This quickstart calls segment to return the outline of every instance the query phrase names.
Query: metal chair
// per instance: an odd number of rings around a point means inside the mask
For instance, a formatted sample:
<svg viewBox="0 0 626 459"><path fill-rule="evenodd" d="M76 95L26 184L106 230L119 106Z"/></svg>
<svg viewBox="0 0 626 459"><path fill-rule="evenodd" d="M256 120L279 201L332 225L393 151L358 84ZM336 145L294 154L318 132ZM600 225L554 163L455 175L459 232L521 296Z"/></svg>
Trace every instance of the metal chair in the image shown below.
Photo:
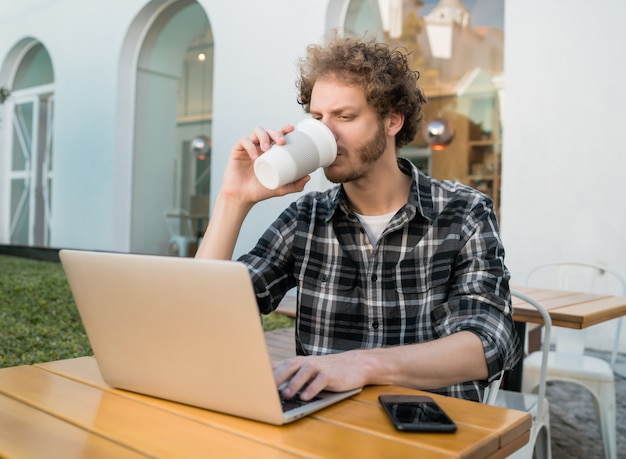
<svg viewBox="0 0 626 459"><path fill-rule="evenodd" d="M525 458L532 459L535 452L537 459L551 459L551 445L549 403L545 396L546 388L546 374L550 349L547 344L541 351L541 361L537 394L524 392L518 392L499 389L494 401L487 402L492 405L529 412L532 417L532 424L529 442L522 448L512 454L510 458ZM551 319L545 308L532 298L520 292L512 290L511 295L523 300L537 309L544 319L544 333L549 343L552 326ZM491 393L487 396L491 401Z"/></svg>
<svg viewBox="0 0 626 459"><path fill-rule="evenodd" d="M575 330L563 329L555 330L555 350L550 352L547 373L547 380L558 380L576 383L586 388L593 396L594 407L600 422L606 458L617 458L616 435L616 410L614 365L617 357L622 318L616 320L617 331L613 339L613 349L609 363L604 359L584 354L585 344L585 330ZM625 284L619 275L605 268L591 264L575 262L558 262L541 265L532 270L527 278L527 285L531 286L555 288L586 293L606 293L622 295L626 294ZM524 359L522 391L535 391L539 381L539 367L541 354L533 352ZM544 337L544 347L552 343Z"/></svg>
<svg viewBox="0 0 626 459"><path fill-rule="evenodd" d="M483 403L489 405L494 405L499 391L501 386L504 374L503 370L498 378L492 381L485 389L483 399Z"/></svg>
<svg viewBox="0 0 626 459"><path fill-rule="evenodd" d="M165 212L165 219L168 230L170 234L170 239L168 244L167 255L183 257L193 256L197 246L197 237L194 233L192 226L192 222L187 211L183 209L174 209L169 211Z"/></svg>

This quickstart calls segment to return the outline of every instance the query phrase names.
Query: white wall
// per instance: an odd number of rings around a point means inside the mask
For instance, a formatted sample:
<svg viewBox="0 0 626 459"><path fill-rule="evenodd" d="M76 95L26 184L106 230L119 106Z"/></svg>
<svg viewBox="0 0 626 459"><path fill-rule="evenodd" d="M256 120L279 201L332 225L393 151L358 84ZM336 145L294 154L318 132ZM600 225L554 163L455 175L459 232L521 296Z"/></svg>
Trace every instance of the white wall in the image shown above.
<svg viewBox="0 0 626 459"><path fill-rule="evenodd" d="M19 2L2 2L0 13L0 65L4 62L12 47L22 39L29 36L40 41L50 54L55 74L54 178L52 194L53 217L51 246L122 251L130 250L133 129L132 107L135 95L132 79L119 76L131 74L120 67L129 61L120 59L124 40L134 19L148 2L144 0L89 0L58 0L54 2L35 0L23 0ZM310 1L274 0L255 1L247 0L200 0L210 21L215 41L215 83L214 87L212 191L213 199L219 187L230 148L241 136L249 134L255 126L279 127L287 123L294 124L304 116L295 98L296 59L304 53L307 44L320 40L326 30L328 5L340 12L345 0ZM292 198L286 198L258 205L244 226L238 251L248 250L260 235L259 228L265 227ZM155 5L167 4L169 0L156 0ZM141 31L133 30L130 35L141 36ZM8 85L8 80L2 77L0 85Z"/></svg>
<svg viewBox="0 0 626 459"><path fill-rule="evenodd" d="M213 154L211 185L213 200L221 184L222 175L232 145L241 137L250 134L256 126L279 128L285 124L294 124L305 116L296 101L297 93L295 87L297 59L304 54L309 43L318 41L324 36L327 2L311 1L275 0L258 2L244 0L224 2L213 2L204 0L215 38L215 83L214 87ZM255 206L244 224L236 250L236 255L252 248L263 231L294 198L290 196L265 202ZM307 189L316 186L309 184Z"/></svg>
<svg viewBox="0 0 626 459"><path fill-rule="evenodd" d="M626 29L622 24L626 13L626 3L621 0L600 0L593 2L578 0L535 0L517 1L509 0L506 4L505 82L501 225L513 285L522 285L531 266L557 260L586 261L610 267L626 278L626 243L623 236L626 223L626 46ZM590 328L587 332L587 346L598 349L611 350L615 327L615 321ZM626 327L622 327L620 350L626 353Z"/></svg>
<svg viewBox="0 0 626 459"><path fill-rule="evenodd" d="M144 2L137 0L116 2L115 9L106 1L63 0L56 2L26 1L18 2L3 2L0 18L0 63L4 62L7 55L13 46L25 37L34 37L46 47L53 64L55 89L54 152L53 212L51 245L58 247L108 248L113 246L114 170L113 166L116 76L121 42L128 24Z"/></svg>
<svg viewBox="0 0 626 459"><path fill-rule="evenodd" d="M545 261L572 259L593 262L612 267L626 277L626 243L623 238L626 221L626 84L626 30L623 26L623 18L626 14L626 3L621 0L601 0L593 3L580 0L528 0L506 2L505 92L502 179L502 231L507 251L507 263L513 274L513 283L522 283L530 267Z"/></svg>

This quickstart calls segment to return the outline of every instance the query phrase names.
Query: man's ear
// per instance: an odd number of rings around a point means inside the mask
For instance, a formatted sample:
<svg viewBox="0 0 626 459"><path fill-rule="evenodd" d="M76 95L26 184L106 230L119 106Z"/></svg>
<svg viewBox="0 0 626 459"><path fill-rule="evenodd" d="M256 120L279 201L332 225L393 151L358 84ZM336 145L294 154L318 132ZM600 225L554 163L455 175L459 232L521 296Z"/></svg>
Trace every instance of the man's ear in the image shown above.
<svg viewBox="0 0 626 459"><path fill-rule="evenodd" d="M387 117L386 121L387 135L390 136L395 136L399 132L403 125L404 121L404 115L398 112L391 112Z"/></svg>

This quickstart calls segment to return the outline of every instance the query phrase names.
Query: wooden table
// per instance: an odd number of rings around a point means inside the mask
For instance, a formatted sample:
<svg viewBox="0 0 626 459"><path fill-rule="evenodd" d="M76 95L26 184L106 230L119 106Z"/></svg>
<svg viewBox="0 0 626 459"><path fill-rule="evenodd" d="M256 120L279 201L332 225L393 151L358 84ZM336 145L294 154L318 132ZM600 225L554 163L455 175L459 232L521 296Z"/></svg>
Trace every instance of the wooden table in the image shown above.
<svg viewBox="0 0 626 459"><path fill-rule="evenodd" d="M514 289L526 294L536 300L548 310L553 325L563 327L575 329L581 329L626 315L626 297L609 295L581 293L561 290L545 289L530 287L515 287ZM514 320L518 322L528 322L542 324L543 320L537 310L520 299L513 298Z"/></svg>
<svg viewBox="0 0 626 459"><path fill-rule="evenodd" d="M531 417L525 413L437 395L432 396L459 425L455 434L433 434L399 433L393 428L376 399L380 393L419 394L423 392L392 386L370 386L356 396L286 426L278 427L150 397L110 388L102 380L94 357L83 357L35 365L0 369L0 457L32 458L49 457L70 458L83 457L147 457L292 458L296 457L349 458L417 457L422 458L504 458L528 442ZM277 331L268 345L280 348L279 358L285 358L284 337ZM287 336L294 333L289 330L281 334Z"/></svg>
<svg viewBox="0 0 626 459"><path fill-rule="evenodd" d="M514 289L526 294L534 299L546 308L552 320L552 325L573 329L582 329L626 315L626 297L600 294L583 293L561 290L530 287L513 287ZM519 298L513 298L513 317L523 346L526 335L526 329L527 323L543 324L543 319L536 309ZM520 360L513 370L509 371L505 377L504 388L508 390L521 391L523 374L523 360Z"/></svg>

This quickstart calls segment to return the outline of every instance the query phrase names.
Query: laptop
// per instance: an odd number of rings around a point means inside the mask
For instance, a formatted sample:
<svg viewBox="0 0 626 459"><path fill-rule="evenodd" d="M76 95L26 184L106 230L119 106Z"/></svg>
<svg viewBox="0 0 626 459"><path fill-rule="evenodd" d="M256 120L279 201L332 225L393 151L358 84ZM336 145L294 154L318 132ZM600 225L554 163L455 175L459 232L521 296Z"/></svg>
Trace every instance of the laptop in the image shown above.
<svg viewBox="0 0 626 459"><path fill-rule="evenodd" d="M278 425L288 423L357 393L360 389L340 393L324 392L313 402L285 411L276 386L263 332L261 319L248 270L240 262L72 250L60 250L60 258L103 379L113 387L268 423Z"/></svg>

